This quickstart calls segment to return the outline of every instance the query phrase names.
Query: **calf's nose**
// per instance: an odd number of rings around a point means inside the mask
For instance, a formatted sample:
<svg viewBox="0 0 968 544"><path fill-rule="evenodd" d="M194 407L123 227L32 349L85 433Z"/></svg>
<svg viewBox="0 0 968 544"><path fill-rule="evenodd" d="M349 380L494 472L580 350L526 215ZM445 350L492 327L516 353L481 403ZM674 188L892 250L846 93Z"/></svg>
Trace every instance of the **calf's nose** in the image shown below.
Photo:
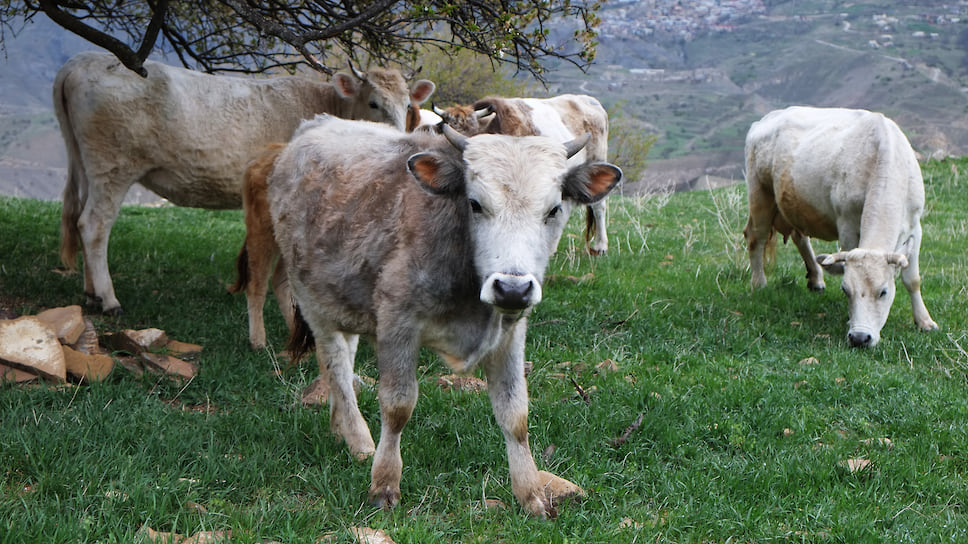
<svg viewBox="0 0 968 544"><path fill-rule="evenodd" d="M872 336L870 333L862 332L849 332L848 337L851 347L869 347L872 342Z"/></svg>
<svg viewBox="0 0 968 544"><path fill-rule="evenodd" d="M528 308L531 304L532 296L535 290L533 281L528 278L523 278L503 279L499 278L494 281L493 285L494 301L494 305L502 309L511 310L522 310Z"/></svg>

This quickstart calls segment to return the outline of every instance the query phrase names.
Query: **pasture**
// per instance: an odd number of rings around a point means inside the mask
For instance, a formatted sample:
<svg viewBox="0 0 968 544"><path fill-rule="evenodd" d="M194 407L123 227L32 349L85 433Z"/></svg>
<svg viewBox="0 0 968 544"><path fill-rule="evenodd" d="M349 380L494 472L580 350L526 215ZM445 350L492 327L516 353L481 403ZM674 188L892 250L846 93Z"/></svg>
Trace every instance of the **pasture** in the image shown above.
<svg viewBox="0 0 968 544"><path fill-rule="evenodd" d="M845 341L847 309L837 278L828 277L826 293L807 291L802 263L792 244L779 245L768 288L751 294L745 244L746 196L743 184L708 192L610 198L609 254L596 258L585 256L581 214L575 212L548 273L544 298L531 317L526 356L535 365L529 378L531 443L538 465L584 487L585 501L563 505L554 521L528 519L511 495L505 449L485 394L442 390L436 380L450 371L428 351L419 370L421 397L401 440L404 465L401 506L390 513L366 505L370 463L358 463L328 432L328 411L300 406L301 391L317 373L312 360L293 368L273 355L283 347L285 325L274 303L266 306L270 351L249 351L244 296L227 294L244 228L240 211L125 207L111 233L111 272L126 313L117 317L93 316L100 330L161 327L173 338L204 345L199 375L187 384L149 375L139 378L119 367L105 383L74 387L0 387L0 543L133 542L141 526L188 535L199 531L232 530L232 543L309 543L334 532L333 542L351 542L349 527L383 529L396 543L451 542L944 542L968 540L968 260L966 256L968 159L924 165L927 201L921 264L925 303L942 330L927 334L917 331L903 286L876 348L852 351ZM23 313L83 302L81 275L58 274L59 204L1 197L0 202L0 305ZM363 388L359 404L373 431L378 430L376 391ZM356 367L360 375L376 377L372 349L363 344ZM498 499L508 507L485 509L484 499ZM833 244L816 242L817 252L833 250Z"/></svg>

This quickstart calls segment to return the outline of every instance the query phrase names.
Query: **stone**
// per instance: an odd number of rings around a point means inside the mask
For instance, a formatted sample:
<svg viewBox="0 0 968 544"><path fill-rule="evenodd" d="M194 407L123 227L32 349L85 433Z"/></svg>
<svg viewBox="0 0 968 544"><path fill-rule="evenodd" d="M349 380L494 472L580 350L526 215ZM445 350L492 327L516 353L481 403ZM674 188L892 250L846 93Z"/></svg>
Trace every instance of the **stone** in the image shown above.
<svg viewBox="0 0 968 544"><path fill-rule="evenodd" d="M102 354L103 352L99 344L99 340L97 332L91 320L84 318L85 330L80 336L76 342L68 344L70 347L82 353L90 355Z"/></svg>
<svg viewBox="0 0 968 544"><path fill-rule="evenodd" d="M169 355L144 352L138 355L140 359L149 365L150 369L162 372L166 374L188 379L194 378L197 374L198 370L194 364Z"/></svg>
<svg viewBox="0 0 968 544"><path fill-rule="evenodd" d="M68 345L76 343L85 329L85 323L81 307L77 305L48 309L36 315L36 317L48 325L54 332L57 336L60 342Z"/></svg>
<svg viewBox="0 0 968 544"><path fill-rule="evenodd" d="M115 365L114 361L110 356L101 354L87 354L76 350L68 346L64 346L63 349L67 372L85 383L100 381L104 380L113 370Z"/></svg>
<svg viewBox="0 0 968 544"><path fill-rule="evenodd" d="M129 339L143 351L156 351L166 346L169 340L165 332L156 328L149 328L140 330L126 329L120 332L122 335Z"/></svg>
<svg viewBox="0 0 968 544"><path fill-rule="evenodd" d="M170 340L165 344L165 349L169 355L185 360L197 360L202 352L203 347L199 345L183 342L176 340Z"/></svg>
<svg viewBox="0 0 968 544"><path fill-rule="evenodd" d="M106 333L103 337L103 341L104 345L115 351L124 351L134 356L146 351L157 351L166 346L169 340L164 331L154 328L140 330L126 329L118 333Z"/></svg>
<svg viewBox="0 0 968 544"><path fill-rule="evenodd" d="M449 391L453 390L472 393L482 392L487 390L487 385L485 381L473 376L462 376L454 374L438 377L437 384L443 391Z"/></svg>
<svg viewBox="0 0 968 544"><path fill-rule="evenodd" d="M46 379L62 382L66 380L66 365L61 345L52 329L35 316L26 316L11 320L0 320L0 360L11 366L39 374Z"/></svg>
<svg viewBox="0 0 968 544"><path fill-rule="evenodd" d="M328 401L329 389L328 383L323 376L318 376L303 390L301 402L303 406L319 406L323 405Z"/></svg>
<svg viewBox="0 0 968 544"><path fill-rule="evenodd" d="M0 363L0 383L24 383L40 379L39 376L35 373L28 372L15 367L10 366Z"/></svg>

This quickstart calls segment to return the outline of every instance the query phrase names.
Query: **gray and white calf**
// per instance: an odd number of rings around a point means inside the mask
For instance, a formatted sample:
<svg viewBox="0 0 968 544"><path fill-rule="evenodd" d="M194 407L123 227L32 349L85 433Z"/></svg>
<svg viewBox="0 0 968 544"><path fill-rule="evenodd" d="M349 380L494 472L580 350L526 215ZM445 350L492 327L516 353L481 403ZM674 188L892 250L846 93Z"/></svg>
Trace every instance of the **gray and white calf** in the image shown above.
<svg viewBox="0 0 968 544"><path fill-rule="evenodd" d="M607 163L589 163L569 168L566 162L585 142L562 144L547 138L486 135L467 138L446 127L443 136L426 133L405 134L379 125L321 116L303 125L277 159L268 183L268 197L275 234L299 311L314 335L320 372L330 385L330 425L360 460L374 455L369 496L373 503L389 509L399 502L402 465L399 439L417 401L416 363L420 346L432 348L455 370L467 371L480 364L486 374L493 411L505 437L513 493L528 512L540 517L555 516L555 497L582 493L573 483L537 469L528 444L528 396L523 367L527 316L542 297L542 281L549 258L567 219L561 208L566 199L586 204L602 198L621 180L621 170ZM376 448L352 389L354 340L358 334L374 337L378 362L381 435Z"/></svg>
<svg viewBox="0 0 968 544"><path fill-rule="evenodd" d="M751 126L746 139L746 163L749 206L749 218L744 232L748 243L753 288L767 285L763 265L764 247L774 241L775 232L792 237L807 267L808 288L821 291L825 286L821 264L829 273L843 273L842 288L849 300L849 343L856 348L877 345L895 296L895 277L898 271L910 296L915 323L923 330L938 329L925 307L920 291L919 254L922 235L921 220L925 198L921 172L912 147L897 125L882 115L863 110L793 107L772 112ZM808 237L839 241L842 250L834 254L815 256Z"/></svg>
<svg viewBox="0 0 968 544"><path fill-rule="evenodd" d="M53 105L67 149L69 163L61 221L61 260L73 271L79 247L83 250L85 291L90 301L99 303L106 314L122 311L109 273L107 254L110 233L128 189L137 182L179 206L219 209L242 207L242 176L247 162L269 143L287 141L301 121L321 112L342 117L384 122L403 129L413 109L433 93L434 83L422 79L409 89L400 71L374 68L365 73L336 74L331 83L295 76L258 79L210 75L150 61L145 63L148 77L141 77L123 66L112 54L85 51L73 57L58 71L53 88Z"/></svg>

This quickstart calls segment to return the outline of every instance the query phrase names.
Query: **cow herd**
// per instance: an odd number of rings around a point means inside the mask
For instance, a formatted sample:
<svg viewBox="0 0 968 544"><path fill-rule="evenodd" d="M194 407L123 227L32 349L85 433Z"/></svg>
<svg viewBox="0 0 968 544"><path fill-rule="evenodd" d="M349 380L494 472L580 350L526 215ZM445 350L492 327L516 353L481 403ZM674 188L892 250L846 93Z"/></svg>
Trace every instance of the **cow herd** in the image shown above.
<svg viewBox="0 0 968 544"><path fill-rule="evenodd" d="M70 161L63 201L61 257L70 268L83 253L85 293L107 314L121 311L106 264L108 238L126 191L137 182L181 206L245 209L246 238L237 261L239 280L229 289L247 294L250 346L261 349L266 337L262 313L270 279L290 332L290 348L295 357L314 347L321 378L329 385L330 426L359 460L373 457L369 501L389 509L399 502L402 467L400 437L417 401L416 365L420 347L431 347L455 371L484 370L493 411L505 438L513 494L530 515L553 517L560 498L583 494L575 484L537 468L529 447L524 352L528 313L542 298L542 280L573 206L587 207L586 240L593 255L608 250L605 197L622 181L622 170L607 162L608 115L597 99L580 94L543 99L487 97L463 107L420 109L436 88L426 79L408 85L400 71L375 68L336 74L330 84L293 76L259 79L210 76L149 61L144 79L107 54L83 53L68 61L54 79L54 105ZM824 289L823 270L844 275L842 285L849 302L849 345L875 346L893 302L898 271L911 298L915 322L923 330L937 329L921 298L918 260L925 192L914 153L899 127L883 116L862 110L800 108L772 112L751 127L745 143L749 214L746 230L753 287L764 287L763 254L779 234L792 237L807 267L809 289ZM353 364L360 334L374 341L379 373L380 438L375 445L353 391ZM815 256L808 237L840 241L840 252Z"/></svg>

